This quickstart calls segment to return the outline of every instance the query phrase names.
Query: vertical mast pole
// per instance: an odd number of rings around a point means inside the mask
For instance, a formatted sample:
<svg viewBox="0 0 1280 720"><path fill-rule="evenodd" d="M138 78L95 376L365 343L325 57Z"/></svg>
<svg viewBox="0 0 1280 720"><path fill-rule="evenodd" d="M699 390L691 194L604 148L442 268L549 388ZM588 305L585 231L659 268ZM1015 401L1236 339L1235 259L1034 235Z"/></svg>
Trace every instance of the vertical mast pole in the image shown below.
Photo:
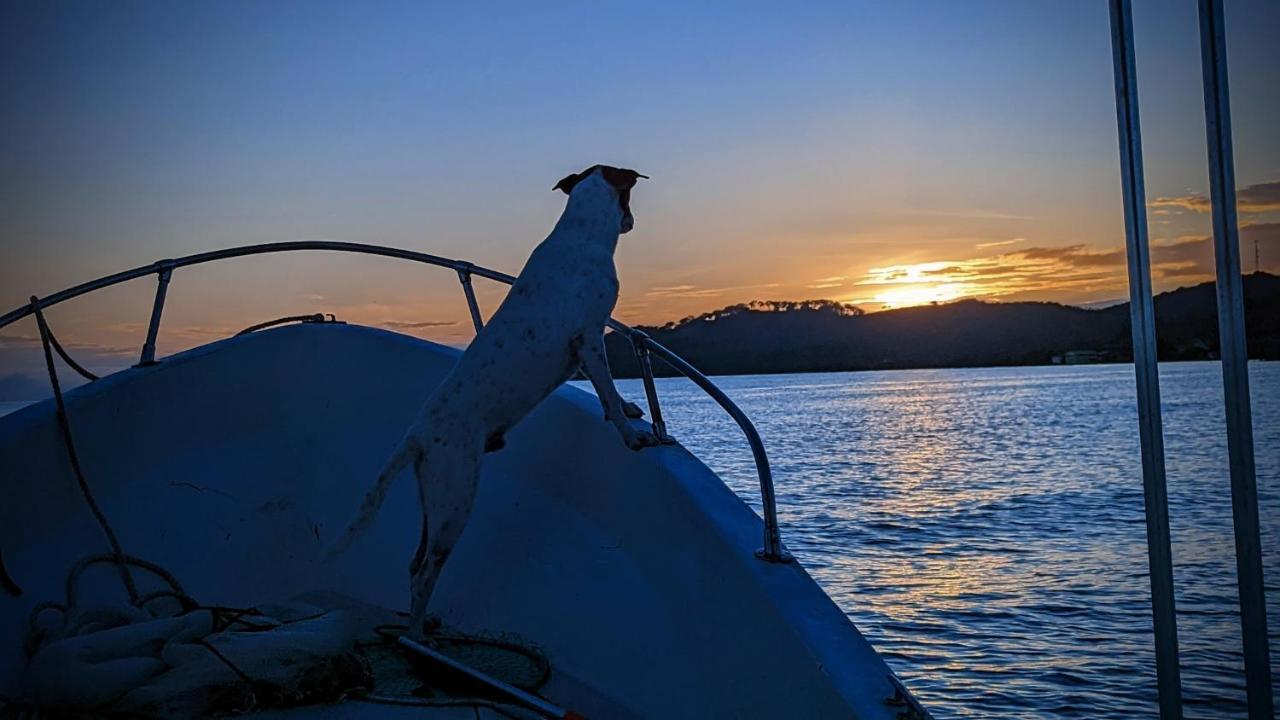
<svg viewBox="0 0 1280 720"><path fill-rule="evenodd" d="M1253 720L1271 720L1274 713L1264 591L1251 414L1240 253L1237 222L1224 16L1221 0L1199 0L1199 11L1213 232L1216 264L1216 287L1222 369L1241 620L1249 718Z"/></svg>
<svg viewBox="0 0 1280 720"><path fill-rule="evenodd" d="M1163 439L1145 197L1130 0L1111 0L1110 8L1117 117L1118 124L1130 299L1130 313L1137 395L1157 675L1161 720L1181 719L1180 674L1166 486Z"/></svg>

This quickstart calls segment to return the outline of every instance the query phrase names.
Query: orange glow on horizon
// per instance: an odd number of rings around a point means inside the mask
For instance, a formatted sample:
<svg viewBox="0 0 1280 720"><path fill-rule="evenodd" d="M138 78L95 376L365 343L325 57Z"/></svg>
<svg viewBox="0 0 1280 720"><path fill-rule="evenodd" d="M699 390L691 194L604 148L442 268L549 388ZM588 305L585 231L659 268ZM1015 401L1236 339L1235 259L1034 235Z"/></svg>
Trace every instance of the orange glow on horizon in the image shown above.
<svg viewBox="0 0 1280 720"><path fill-rule="evenodd" d="M947 284L908 286L877 293L873 296L872 301L881 305L886 309L892 309L953 301L965 297L963 288L955 284Z"/></svg>

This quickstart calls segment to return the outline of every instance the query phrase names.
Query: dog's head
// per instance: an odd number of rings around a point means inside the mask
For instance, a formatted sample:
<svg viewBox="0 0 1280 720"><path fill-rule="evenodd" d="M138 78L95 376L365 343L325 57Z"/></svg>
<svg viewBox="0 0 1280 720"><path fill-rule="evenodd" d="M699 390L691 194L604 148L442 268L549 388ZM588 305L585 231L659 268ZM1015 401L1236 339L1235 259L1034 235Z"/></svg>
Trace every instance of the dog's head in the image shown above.
<svg viewBox="0 0 1280 720"><path fill-rule="evenodd" d="M552 190L561 190L567 195L571 195L575 186L595 173L599 173L601 177L616 192L622 215L620 233L630 232L634 225L634 219L629 206L630 192L640 178L649 178L633 170L603 165L595 165L580 173L569 175L558 182Z"/></svg>

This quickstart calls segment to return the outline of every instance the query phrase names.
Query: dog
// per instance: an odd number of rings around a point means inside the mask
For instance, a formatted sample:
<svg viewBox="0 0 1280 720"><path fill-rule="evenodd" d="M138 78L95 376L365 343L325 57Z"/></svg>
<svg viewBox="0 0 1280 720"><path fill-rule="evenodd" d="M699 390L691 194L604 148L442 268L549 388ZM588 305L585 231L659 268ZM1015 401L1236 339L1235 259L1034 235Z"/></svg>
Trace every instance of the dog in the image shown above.
<svg viewBox="0 0 1280 720"><path fill-rule="evenodd" d="M356 515L328 555L335 558L372 524L397 473L412 463L423 515L421 540L410 566L410 633L421 638L428 629L427 606L442 569L468 521L477 488L483 453L502 448L504 434L580 369L591 382L602 404L605 420L613 424L626 446L636 451L659 443L652 433L632 426L629 419L641 415L638 408L620 398L608 366L602 333L616 303L619 287L613 255L620 235L634 227L629 193L643 175L633 170L598 165L566 177L552 188L568 195L566 207L549 236L535 248L502 304L428 399L378 476Z"/></svg>

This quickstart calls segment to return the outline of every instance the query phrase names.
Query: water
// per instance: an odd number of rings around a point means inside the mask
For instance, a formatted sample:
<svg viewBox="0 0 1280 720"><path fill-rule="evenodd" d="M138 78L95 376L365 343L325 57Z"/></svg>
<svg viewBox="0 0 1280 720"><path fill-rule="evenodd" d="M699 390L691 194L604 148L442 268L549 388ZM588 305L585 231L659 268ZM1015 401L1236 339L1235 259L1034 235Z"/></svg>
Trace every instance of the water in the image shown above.
<svg viewBox="0 0 1280 720"><path fill-rule="evenodd" d="M716 381L757 423L773 462L785 541L815 578L939 718L1012 718L1153 717L1157 715L1140 464L1132 366L1074 366L734 377ZM1185 707L1189 718L1245 718L1230 499L1219 369L1214 363L1163 365L1161 372ZM1280 363L1251 363L1255 437L1274 668L1280 664ZM658 381L670 430L758 509L758 489L747 445L731 421L693 385L681 379ZM638 381L620 382L624 395L637 400L644 396Z"/></svg>

